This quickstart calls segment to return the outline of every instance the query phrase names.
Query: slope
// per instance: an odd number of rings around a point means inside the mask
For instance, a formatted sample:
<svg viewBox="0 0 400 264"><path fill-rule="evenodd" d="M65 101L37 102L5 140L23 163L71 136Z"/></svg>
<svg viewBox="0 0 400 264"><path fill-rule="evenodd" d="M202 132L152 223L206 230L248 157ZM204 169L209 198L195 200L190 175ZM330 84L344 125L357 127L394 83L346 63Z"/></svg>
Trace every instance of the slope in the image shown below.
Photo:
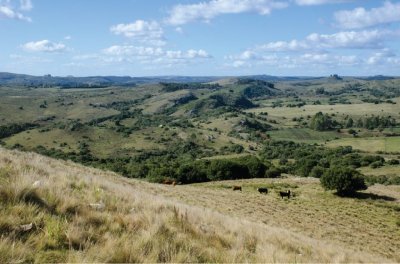
<svg viewBox="0 0 400 264"><path fill-rule="evenodd" d="M59 161L35 154L0 149L0 262L181 262L388 262L390 259L307 237L287 230L224 215L203 207L188 205L161 195L167 195L172 186L164 186L122 178L116 174L82 166L71 162ZM204 191L203 186L195 187L186 186L180 190L182 195L190 196L192 190ZM178 192L181 185L173 191Z"/></svg>

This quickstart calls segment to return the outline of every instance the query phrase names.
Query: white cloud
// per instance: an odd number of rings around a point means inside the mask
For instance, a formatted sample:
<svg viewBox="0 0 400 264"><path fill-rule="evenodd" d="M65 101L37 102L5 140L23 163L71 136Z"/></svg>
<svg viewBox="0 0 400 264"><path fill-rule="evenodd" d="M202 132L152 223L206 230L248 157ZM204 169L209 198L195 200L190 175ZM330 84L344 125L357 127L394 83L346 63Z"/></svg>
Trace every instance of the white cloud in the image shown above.
<svg viewBox="0 0 400 264"><path fill-rule="evenodd" d="M24 20L30 22L31 22L31 18L27 17L20 13L16 11L9 7L5 6L0 6L0 16L3 16L7 18L13 19Z"/></svg>
<svg viewBox="0 0 400 264"><path fill-rule="evenodd" d="M331 4L336 3L351 2L355 0L295 0L295 2L299 5L314 5Z"/></svg>
<svg viewBox="0 0 400 264"><path fill-rule="evenodd" d="M377 65L381 64L390 63L398 64L400 61L400 60L393 52L388 49L384 49L374 53L367 58L366 63L370 65Z"/></svg>
<svg viewBox="0 0 400 264"><path fill-rule="evenodd" d="M318 34L314 33L309 35L307 38L307 42L311 44L311 46L319 48L338 48L359 49L372 48L370 49L382 48L383 42L388 39L394 37L399 36L399 32L392 31L388 30L379 30L375 30L353 31L348 31L340 32L333 34L329 35L323 34Z"/></svg>
<svg viewBox="0 0 400 264"><path fill-rule="evenodd" d="M378 49L383 48L384 44L386 41L400 36L400 31L382 30L375 29L377 30L351 31L344 31L331 34L322 34L312 33L302 40L280 41L267 43L263 45L258 46L253 50L258 50L270 52L294 52L308 50L338 49Z"/></svg>
<svg viewBox="0 0 400 264"><path fill-rule="evenodd" d="M160 46L165 45L164 34L163 30L159 23L155 21L150 22L142 20L136 20L135 22L128 24L120 24L112 26L110 29L111 32L117 35L122 35L128 38L130 38L141 43L146 43L144 44L149 45Z"/></svg>
<svg viewBox="0 0 400 264"><path fill-rule="evenodd" d="M212 56L202 49L194 50L196 49L190 49L185 51L179 50L166 50L160 47L149 47L129 45L114 45L102 50L100 54L90 54L75 56L72 58L75 60L95 60L104 63L138 63L146 65L161 66L166 66L171 67L174 65L187 65L195 63L201 63L212 58Z"/></svg>
<svg viewBox="0 0 400 264"><path fill-rule="evenodd" d="M242 54L235 56L229 56L225 58L229 63L225 64L235 68L246 68L260 66L267 66L275 68L290 69L310 69L314 67L321 67L332 68L346 66L350 67L359 66L365 64L363 60L354 55L335 55L324 52L311 52L303 54L290 54L292 55L283 54L261 55L247 59L242 59L244 58Z"/></svg>
<svg viewBox="0 0 400 264"><path fill-rule="evenodd" d="M121 46L119 45L115 45L110 47L103 50L102 52L107 55L116 56L159 56L164 54L164 51L160 48L148 47L144 47L138 46L140 47L129 45L125 45Z"/></svg>
<svg viewBox="0 0 400 264"><path fill-rule="evenodd" d="M5 18L21 20L29 22L33 21L30 17L26 16L22 13L23 12L31 10L33 6L30 0L21 0L19 6L14 3L16 1L8 0L0 0L0 17L5 17ZM22 12L16 10L19 8Z"/></svg>
<svg viewBox="0 0 400 264"><path fill-rule="evenodd" d="M285 42L287 41L282 41L272 42L259 46L259 49L262 49L268 51L282 52L283 51L295 51L307 49L309 48L309 45L304 41L292 40L292 41Z"/></svg>
<svg viewBox="0 0 400 264"><path fill-rule="evenodd" d="M284 8L288 6L287 2L272 0L212 0L210 1L184 5L180 4L173 7L168 18L166 20L167 23L173 25L181 25L195 21L203 21L207 22L216 17L223 14L235 14L247 12L255 12L264 15L269 14L274 9Z"/></svg>
<svg viewBox="0 0 400 264"><path fill-rule="evenodd" d="M20 0L20 9L25 11L29 11L33 8L33 4L32 4L31 0Z"/></svg>
<svg viewBox="0 0 400 264"><path fill-rule="evenodd" d="M353 10L346 10L340 11L335 13L335 18L338 23L338 27L349 29L354 29L367 27L394 22L400 22L400 3L393 3L387 0L382 7L374 8L367 10L362 7L357 8Z"/></svg>
<svg viewBox="0 0 400 264"><path fill-rule="evenodd" d="M22 45L23 49L28 50L26 51L41 52L51 52L49 53L56 52L62 52L66 50L66 45L65 45L62 43L55 43L48 40L40 40L42 41L31 42L25 43L27 44Z"/></svg>

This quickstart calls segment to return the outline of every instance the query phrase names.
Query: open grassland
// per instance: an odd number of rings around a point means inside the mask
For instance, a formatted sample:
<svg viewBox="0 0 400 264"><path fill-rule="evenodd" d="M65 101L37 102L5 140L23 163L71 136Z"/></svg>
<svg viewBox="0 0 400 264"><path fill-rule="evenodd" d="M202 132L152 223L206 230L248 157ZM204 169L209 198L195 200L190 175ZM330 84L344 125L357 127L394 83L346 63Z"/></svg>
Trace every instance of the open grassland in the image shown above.
<svg viewBox="0 0 400 264"><path fill-rule="evenodd" d="M288 178L286 179L260 179L237 181L230 181L207 183L190 186L179 186L167 190L165 195L177 198L191 204L212 208L224 214L238 217L252 221L259 222L300 233L317 239L333 241L346 247L359 250L365 250L391 258L400 260L397 253L400 249L400 187L376 185L363 192L356 198L340 198L329 192L323 191L317 179L299 178ZM291 189L295 197L289 200L282 200L277 191ZM269 195L261 195L256 191L256 187L269 187ZM230 187L234 185L241 185L244 192L233 192ZM153 193L160 192L154 188Z"/></svg>
<svg viewBox="0 0 400 264"><path fill-rule="evenodd" d="M392 165L393 166L387 165L386 166L380 167L379 168L363 167L359 169L361 173L368 176L372 175L379 176L399 176L400 174L400 166Z"/></svg>
<svg viewBox="0 0 400 264"><path fill-rule="evenodd" d="M344 138L331 141L326 144L330 147L347 146L351 146L355 149L357 149L368 152L375 152L379 151L390 152L400 152L400 137L372 137L368 138Z"/></svg>
<svg viewBox="0 0 400 264"><path fill-rule="evenodd" d="M0 124L4 124L20 122L32 122L40 119L44 117L54 116L59 120L78 119L85 122L97 118L118 114L119 112L113 109L108 109L100 107L94 107L93 105L105 104L120 101L132 100L141 98L153 92L157 91L158 87L155 85L148 85L144 87L126 88L121 88L83 89L68 89L46 88L34 89L30 88L6 87L1 87L0 92ZM45 107L39 107L45 103Z"/></svg>
<svg viewBox="0 0 400 264"><path fill-rule="evenodd" d="M398 261L399 232L396 228L394 209L398 204L398 196L394 197L395 201L341 199L322 192L314 181L302 179L288 179L281 182L258 180L242 182L244 189L243 193L234 193L224 187L234 182L229 182L188 186L164 186L122 178L115 174L81 166L70 162L57 161L36 154L0 149L0 262L226 262L383 262ZM271 194L264 196L256 194L254 188L267 183L270 188L295 188L296 196L293 200L284 201ZM354 231L340 240L341 230ZM302 233L310 233L312 237L294 231L305 227ZM398 195L398 189L391 189L392 195ZM387 189L376 187L385 195ZM369 210L369 217L364 213Z"/></svg>
<svg viewBox="0 0 400 264"><path fill-rule="evenodd" d="M272 139L277 140L286 140L298 142L309 143L317 143L324 142L328 140L332 140L338 138L346 137L350 137L352 135L348 135L334 131L327 131L321 132L309 129L310 128L288 128L290 129L285 129L272 131L268 132Z"/></svg>
<svg viewBox="0 0 400 264"><path fill-rule="evenodd" d="M312 116L319 112L334 114L339 117L343 117L348 115L354 118L362 117L368 115L391 115L392 117L399 118L400 114L400 110L398 105L400 104L400 97L392 100L398 104L380 104L376 105L371 103L347 104L340 104L330 105L326 104L322 105L306 105L299 108L285 107L260 107L252 109L246 110L246 112L254 113L267 112L269 117L279 119L285 118L288 120L286 122L295 117L301 117L305 118L308 116Z"/></svg>

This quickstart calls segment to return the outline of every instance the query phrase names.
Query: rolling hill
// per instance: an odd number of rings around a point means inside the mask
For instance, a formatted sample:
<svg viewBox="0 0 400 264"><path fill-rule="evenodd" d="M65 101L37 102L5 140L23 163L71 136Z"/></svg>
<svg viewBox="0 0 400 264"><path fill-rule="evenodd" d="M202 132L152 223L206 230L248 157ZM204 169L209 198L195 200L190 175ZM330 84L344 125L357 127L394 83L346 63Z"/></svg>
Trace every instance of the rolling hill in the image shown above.
<svg viewBox="0 0 400 264"><path fill-rule="evenodd" d="M243 193L234 193L230 190L220 189L222 184L190 186L169 186L128 179L113 173L87 167L67 161L59 161L36 154L0 149L0 233L0 262L224 262L383 262L398 261L398 240L392 240L392 245L378 235L360 245L349 246L353 239L343 242L339 241L329 232L335 232L333 226L323 234L316 233L310 236L294 231L296 224L291 228L285 228L286 219L295 216L285 209L306 202L311 196L301 196L292 200L283 201L271 194L264 196L250 193L255 183L246 186ZM271 206L261 209L267 204L281 207L283 223L278 227L279 219L275 214L274 221L259 221L258 217L274 214ZM244 196L260 200L249 208L241 202ZM313 185L309 183L299 187L305 194ZM351 209L345 218L359 219ZM303 208L297 211L304 217L311 212ZM348 201L345 206L356 209L356 202ZM212 205L211 201L226 200L224 204ZM380 251L380 247L374 248L376 240L386 250ZM398 231L390 234L393 239L398 235ZM339 227L341 222L327 223ZM353 233L354 242L359 241L357 235Z"/></svg>

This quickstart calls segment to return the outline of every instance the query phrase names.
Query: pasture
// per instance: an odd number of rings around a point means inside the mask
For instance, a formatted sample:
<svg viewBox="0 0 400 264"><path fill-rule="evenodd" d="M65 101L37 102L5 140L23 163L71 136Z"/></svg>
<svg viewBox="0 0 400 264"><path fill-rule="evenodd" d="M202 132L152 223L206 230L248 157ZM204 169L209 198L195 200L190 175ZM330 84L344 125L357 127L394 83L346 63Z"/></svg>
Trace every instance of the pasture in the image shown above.
<svg viewBox="0 0 400 264"><path fill-rule="evenodd" d="M156 186L148 186L148 191L154 194L158 193L194 205L210 208L224 214L297 232L316 239L327 240L356 250L365 250L400 260L397 253L400 249L400 186L391 186L375 185L360 193L357 198L341 198L336 196L331 192L325 192L321 187L318 179L290 177L283 179L255 179L194 184L190 186L176 186L176 188L163 188L161 192ZM285 191L290 189L295 197L283 199L279 196L279 191ZM267 187L269 191L268 195L262 195L257 192L258 187ZM242 186L242 193L236 193L230 188L235 185Z"/></svg>
<svg viewBox="0 0 400 264"><path fill-rule="evenodd" d="M230 181L182 186L155 184L124 178L118 175L68 162L55 160L32 153L5 150L0 147L0 194L6 199L0 200L1 206L0 230L5 233L0 238L0 262L20 261L57 262L322 262L387 262L400 260L397 253L400 249L399 193L397 186L375 186L360 195L357 199L351 198L342 199L321 190L315 179L289 177L275 180L258 179L242 181ZM289 199L281 199L276 192L290 187L295 196ZM256 187L267 186L271 191L267 194L258 194ZM235 192L225 186L242 185L242 192ZM22 232L20 226L30 226L32 222L32 228ZM12 234L23 236L22 240L13 239ZM26 199L18 198L26 192ZM47 208L53 208L54 214Z"/></svg>
<svg viewBox="0 0 400 264"><path fill-rule="evenodd" d="M396 118L400 118L400 109L398 105L400 104L400 97L393 100L398 104L380 104L376 105L371 103L343 104L339 104L331 105L327 104L315 105L306 105L299 108L287 107L260 107L246 110L246 112L258 114L263 112L267 112L269 117L280 121L282 127L293 127L292 119L301 117L306 119L309 116L314 116L318 111L332 115L333 114L340 119L350 116L355 119L365 116L376 115L380 115L391 116Z"/></svg>
<svg viewBox="0 0 400 264"><path fill-rule="evenodd" d="M306 143L322 143L339 138L351 137L351 135L335 132L337 131L325 131L321 132L312 130L308 128L286 128L288 129L283 129L271 131L268 132L272 139L279 140L286 140L299 142Z"/></svg>
<svg viewBox="0 0 400 264"><path fill-rule="evenodd" d="M343 138L331 141L325 144L330 147L347 146L351 146L355 149L361 150L366 152L375 153L379 151L388 152L400 152L400 137L368 137L364 138Z"/></svg>

